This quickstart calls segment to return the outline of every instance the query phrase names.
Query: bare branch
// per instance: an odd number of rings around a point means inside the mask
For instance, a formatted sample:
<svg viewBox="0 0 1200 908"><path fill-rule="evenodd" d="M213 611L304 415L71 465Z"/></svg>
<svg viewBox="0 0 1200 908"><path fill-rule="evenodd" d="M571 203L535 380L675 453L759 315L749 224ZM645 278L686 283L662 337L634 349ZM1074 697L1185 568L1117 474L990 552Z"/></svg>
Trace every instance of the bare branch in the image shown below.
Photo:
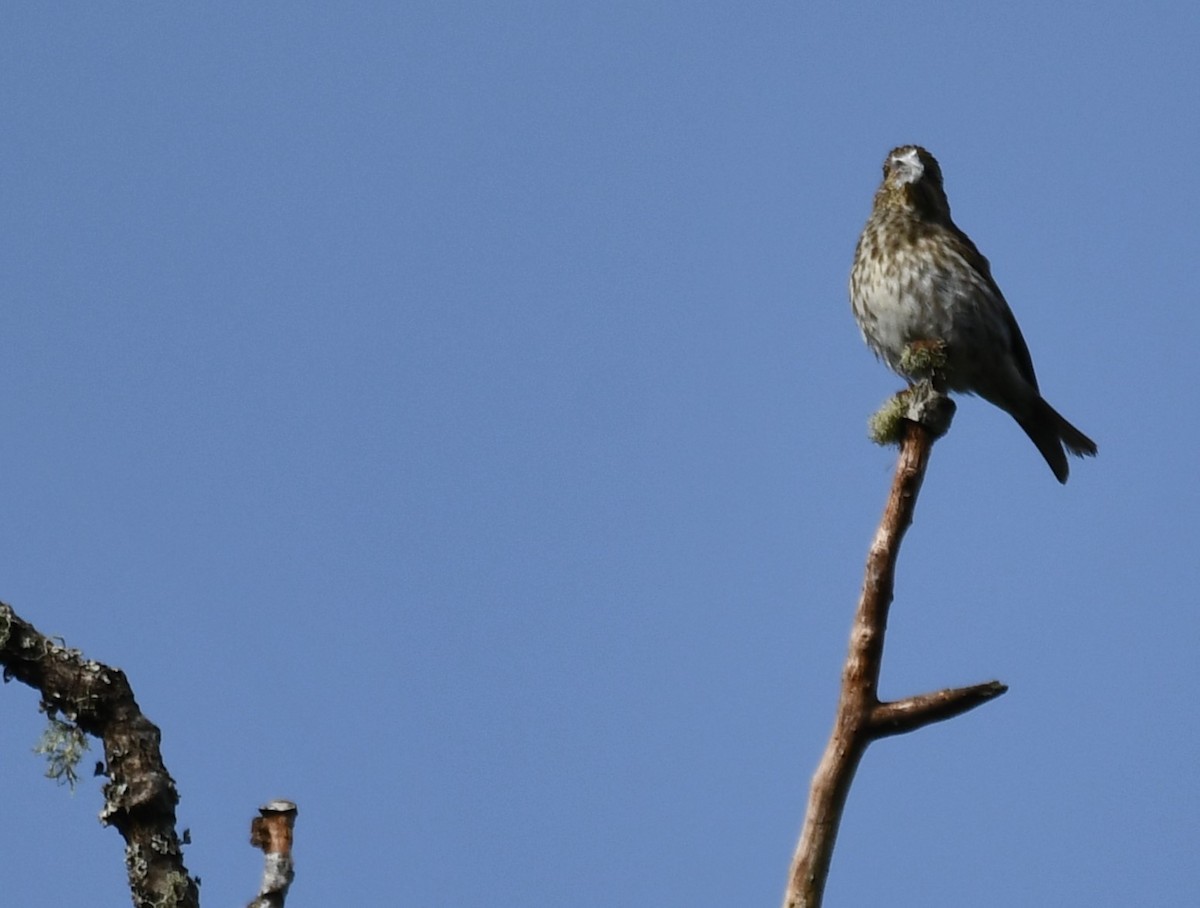
<svg viewBox="0 0 1200 908"><path fill-rule="evenodd" d="M969 711L1003 694L1009 689L997 680L962 688L948 689L880 704L872 711L870 719L872 739L910 732L930 724L949 719Z"/></svg>
<svg viewBox="0 0 1200 908"><path fill-rule="evenodd" d="M276 799L260 807L260 816L252 820L250 841L253 846L261 848L264 853L264 871L258 897L249 904L247 908L283 908L289 888L294 878L294 866L292 856L293 832L298 809L294 802Z"/></svg>
<svg viewBox="0 0 1200 908"><path fill-rule="evenodd" d="M955 405L924 381L899 397L895 406L899 408L893 424L901 446L889 498L868 554L864 580L854 619L833 732L813 778L802 833L791 867L783 908L820 908L840 821L855 772L869 744L879 738L908 731L959 714L1003 693L1006 688L997 682L938 692L884 704L877 697L888 613L893 597L895 569L902 539L911 522L934 441L948 430Z"/></svg>
<svg viewBox="0 0 1200 908"><path fill-rule="evenodd" d="M142 714L122 671L85 658L82 653L52 641L16 615L9 606L0 602L0 663L5 681L15 679L40 691L42 709L53 718L59 714L88 734L100 739L104 746L107 781L103 788L105 804L100 816L103 823L116 827L126 842L126 866L135 908L172 905L181 908L199 908L198 886L185 867L175 825L178 794L161 758L159 729Z"/></svg>

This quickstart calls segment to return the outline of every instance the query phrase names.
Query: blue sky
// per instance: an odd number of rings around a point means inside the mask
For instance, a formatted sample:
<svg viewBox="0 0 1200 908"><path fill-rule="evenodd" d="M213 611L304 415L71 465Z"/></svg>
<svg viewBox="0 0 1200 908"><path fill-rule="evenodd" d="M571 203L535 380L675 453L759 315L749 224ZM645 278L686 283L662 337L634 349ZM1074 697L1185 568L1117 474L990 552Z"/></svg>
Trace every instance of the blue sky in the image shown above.
<svg viewBox="0 0 1200 908"><path fill-rule="evenodd" d="M1062 488L1008 416L968 399L935 454L901 562L882 683L885 697L998 678L1011 693L967 717L872 747L851 795L827 892L832 905L1180 905L1195 897L1200 788L1197 653L1196 233L1200 10L1192 3L1099 4L604 3L24 5L1 12L0 497L0 597L42 630L126 671L162 735L205 905L246 903L261 868L245 837L257 804L278 796L299 802L297 881L288 905L776 905L832 710L863 559L885 497L893 455L866 442L865 419L899 384L862 346L845 297L849 262L889 147L919 141L940 157L956 219L984 251L1025 332L1046 397L1101 445ZM11 684L0 695L0 763L9 782L0 839L7 905L126 904L120 839L98 827L99 783L88 778L74 797L41 778L35 694Z"/></svg>

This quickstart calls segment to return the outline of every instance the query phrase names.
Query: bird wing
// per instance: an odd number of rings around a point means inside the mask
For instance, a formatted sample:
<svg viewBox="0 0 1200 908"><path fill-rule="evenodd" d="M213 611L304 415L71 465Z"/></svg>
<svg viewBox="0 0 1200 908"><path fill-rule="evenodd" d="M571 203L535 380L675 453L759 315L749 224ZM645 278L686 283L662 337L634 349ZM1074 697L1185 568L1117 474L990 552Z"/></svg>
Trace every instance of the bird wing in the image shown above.
<svg viewBox="0 0 1200 908"><path fill-rule="evenodd" d="M987 286L1000 306L1009 334L1011 354L1022 377L1037 391L1038 384L1031 356L1019 326L1013 313L991 273L990 263L967 235L951 222L949 225L966 251L968 262L985 281Z"/></svg>

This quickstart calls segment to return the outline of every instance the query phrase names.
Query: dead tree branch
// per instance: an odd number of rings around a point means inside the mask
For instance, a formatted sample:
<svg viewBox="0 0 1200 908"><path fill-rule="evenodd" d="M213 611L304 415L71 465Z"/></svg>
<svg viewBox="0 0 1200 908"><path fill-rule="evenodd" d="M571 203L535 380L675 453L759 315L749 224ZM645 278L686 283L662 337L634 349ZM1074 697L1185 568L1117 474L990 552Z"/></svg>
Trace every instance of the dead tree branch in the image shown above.
<svg viewBox="0 0 1200 908"><path fill-rule="evenodd" d="M82 732L103 741L105 759L96 772L107 776L101 822L115 827L124 839L128 879L134 908L199 908L199 881L186 870L176 826L177 789L162 760L159 729L142 714L123 671L86 658L80 652L48 638L15 614L11 607L0 602L0 664L5 682L15 679L39 691L42 710L48 715L57 736L68 744L47 743L55 773L72 780L81 749ZM265 869L259 896L251 905L281 908L294 874L290 849L297 805L289 801L273 801L263 806L252 828L252 843L265 852Z"/></svg>
<svg viewBox="0 0 1200 908"><path fill-rule="evenodd" d="M258 897L249 904L247 908L283 908L287 894L294 877L294 868L292 856L293 832L297 811L296 803L284 800L275 800L260 807L260 816L252 820L250 841L252 845L264 851L264 869Z"/></svg>
<svg viewBox="0 0 1200 908"><path fill-rule="evenodd" d="M126 867L134 905L140 908L165 905L199 908L198 886L184 865L174 814L179 794L162 761L159 729L142 714L123 671L83 657L83 653L52 641L14 613L10 606L0 603L0 658L5 682L15 679L39 691L42 709L52 718L60 716L103 743L105 758L103 773L109 779L103 787L105 805L99 817L104 824L114 826L126 841Z"/></svg>
<svg viewBox="0 0 1200 908"><path fill-rule="evenodd" d="M791 867L783 908L820 908L842 813L856 769L869 743L880 738L903 733L961 714L1004 693L1007 687L995 681L964 688L942 690L887 703L878 700L878 688L889 607L893 598L895 569L902 539L911 522L934 441L948 429L955 405L924 383L906 393L899 425L900 451L889 497L867 558L864 582L854 619L833 732L812 781L803 829Z"/></svg>

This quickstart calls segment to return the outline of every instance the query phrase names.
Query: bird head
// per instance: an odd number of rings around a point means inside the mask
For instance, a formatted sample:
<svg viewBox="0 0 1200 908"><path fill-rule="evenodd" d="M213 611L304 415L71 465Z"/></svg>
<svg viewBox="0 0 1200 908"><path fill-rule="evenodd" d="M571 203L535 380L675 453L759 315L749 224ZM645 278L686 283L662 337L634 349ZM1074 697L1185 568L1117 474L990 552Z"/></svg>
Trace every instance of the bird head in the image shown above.
<svg viewBox="0 0 1200 908"><path fill-rule="evenodd" d="M936 159L924 148L914 145L896 147L888 155L883 166L883 182L879 191L880 196L889 202L913 209L919 214L926 217L949 219L950 213L948 201L944 189L941 169Z"/></svg>

